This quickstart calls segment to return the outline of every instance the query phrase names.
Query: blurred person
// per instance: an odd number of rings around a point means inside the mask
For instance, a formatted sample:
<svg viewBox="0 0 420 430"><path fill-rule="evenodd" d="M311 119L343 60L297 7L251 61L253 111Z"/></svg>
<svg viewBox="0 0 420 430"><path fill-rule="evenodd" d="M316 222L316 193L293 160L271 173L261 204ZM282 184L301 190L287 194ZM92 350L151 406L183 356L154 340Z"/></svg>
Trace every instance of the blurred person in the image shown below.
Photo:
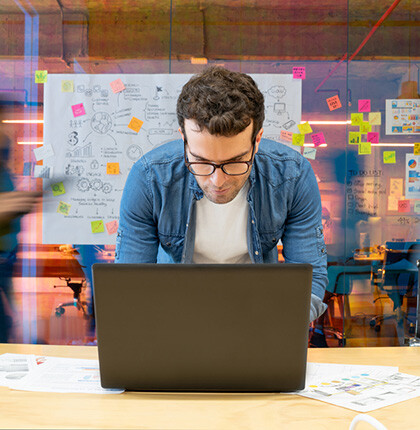
<svg viewBox="0 0 420 430"><path fill-rule="evenodd" d="M10 148L10 139L4 134L0 132L0 343L4 343L8 341L13 322L12 313L12 307L10 302L11 290L11 281L13 273L13 266L16 259L17 246L18 246L17 236L20 230L20 217L32 211L39 200L42 193L38 192L15 191L11 175L8 169L7 164Z"/></svg>

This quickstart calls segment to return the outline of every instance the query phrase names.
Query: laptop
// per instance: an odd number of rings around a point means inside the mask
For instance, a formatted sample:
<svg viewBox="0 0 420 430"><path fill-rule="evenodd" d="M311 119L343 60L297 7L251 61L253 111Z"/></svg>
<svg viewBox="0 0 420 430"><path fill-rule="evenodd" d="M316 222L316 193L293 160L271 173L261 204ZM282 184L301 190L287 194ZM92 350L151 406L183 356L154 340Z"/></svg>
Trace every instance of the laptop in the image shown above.
<svg viewBox="0 0 420 430"><path fill-rule="evenodd" d="M93 264L94 298L101 382L102 387L141 391L286 392L303 389L305 384L312 273L312 266L308 264L247 264L243 265L155 264Z"/></svg>

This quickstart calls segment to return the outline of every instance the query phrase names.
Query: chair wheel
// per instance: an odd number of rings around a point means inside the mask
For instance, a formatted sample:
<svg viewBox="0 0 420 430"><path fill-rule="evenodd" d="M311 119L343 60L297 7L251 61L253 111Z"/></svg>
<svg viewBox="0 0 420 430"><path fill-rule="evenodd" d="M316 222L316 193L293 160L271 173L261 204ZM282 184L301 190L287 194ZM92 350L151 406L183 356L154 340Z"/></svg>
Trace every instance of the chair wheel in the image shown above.
<svg viewBox="0 0 420 430"><path fill-rule="evenodd" d="M60 317L65 313L65 309L61 307L57 308L56 307L55 313L56 317Z"/></svg>
<svg viewBox="0 0 420 430"><path fill-rule="evenodd" d="M375 332L380 332L381 330L381 325L376 325L374 328Z"/></svg>
<svg viewBox="0 0 420 430"><path fill-rule="evenodd" d="M369 323L371 327L375 327L376 323L376 322L373 318Z"/></svg>

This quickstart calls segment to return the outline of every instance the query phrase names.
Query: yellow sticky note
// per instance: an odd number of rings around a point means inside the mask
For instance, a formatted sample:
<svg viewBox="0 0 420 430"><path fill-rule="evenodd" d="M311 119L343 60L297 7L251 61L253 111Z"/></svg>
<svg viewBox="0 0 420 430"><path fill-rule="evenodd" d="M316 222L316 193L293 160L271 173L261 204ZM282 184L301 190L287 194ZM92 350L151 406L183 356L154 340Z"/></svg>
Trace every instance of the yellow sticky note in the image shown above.
<svg viewBox="0 0 420 430"><path fill-rule="evenodd" d="M143 124L143 121L135 117L132 117L132 118L129 124L128 123L128 128L129 128L134 131L138 133L140 130Z"/></svg>
<svg viewBox="0 0 420 430"><path fill-rule="evenodd" d="M360 123L360 132L364 134L371 132L372 128L372 125L368 122L363 121L361 125Z"/></svg>
<svg viewBox="0 0 420 430"><path fill-rule="evenodd" d="M58 183L54 183L56 184L51 185L52 191L54 196L56 196L60 195L65 194L65 189L62 181Z"/></svg>
<svg viewBox="0 0 420 430"><path fill-rule="evenodd" d="M381 112L369 112L368 121L371 125L381 125Z"/></svg>
<svg viewBox="0 0 420 430"><path fill-rule="evenodd" d="M386 164L395 164L396 162L396 151L384 151L383 154L383 162Z"/></svg>
<svg viewBox="0 0 420 430"><path fill-rule="evenodd" d="M305 124L298 124L297 126L301 134L305 135L313 132L311 127L309 123L307 122L303 123Z"/></svg>
<svg viewBox="0 0 420 430"><path fill-rule="evenodd" d="M69 215L69 213L71 205L68 204L62 201L60 201L57 210L57 212L65 215Z"/></svg>
<svg viewBox="0 0 420 430"><path fill-rule="evenodd" d="M91 229L92 233L101 233L105 231L103 220L97 220L95 221L91 221Z"/></svg>
<svg viewBox="0 0 420 430"><path fill-rule="evenodd" d="M292 142L293 145L299 146L303 146L305 137L305 135L301 134L293 133Z"/></svg>
<svg viewBox="0 0 420 430"><path fill-rule="evenodd" d="M46 83L47 81L48 71L46 70L38 70L36 71L35 72L35 83Z"/></svg>
<svg viewBox="0 0 420 430"><path fill-rule="evenodd" d="M363 122L363 113L352 113L351 116L351 125L356 126L360 126Z"/></svg>
<svg viewBox="0 0 420 430"><path fill-rule="evenodd" d="M414 143L414 155L420 155L420 143Z"/></svg>
<svg viewBox="0 0 420 430"><path fill-rule="evenodd" d="M61 92L74 92L74 81L72 80L62 80L61 83Z"/></svg>
<svg viewBox="0 0 420 430"><path fill-rule="evenodd" d="M112 163L107 163L107 168L106 173L111 175L115 175L119 174L119 164L118 162L114 162Z"/></svg>
<svg viewBox="0 0 420 430"><path fill-rule="evenodd" d="M361 155L367 155L371 154L371 142L361 142L359 143L358 154Z"/></svg>
<svg viewBox="0 0 420 430"><path fill-rule="evenodd" d="M359 144L361 141L361 133L359 132L349 132L349 136L348 141L349 144Z"/></svg>

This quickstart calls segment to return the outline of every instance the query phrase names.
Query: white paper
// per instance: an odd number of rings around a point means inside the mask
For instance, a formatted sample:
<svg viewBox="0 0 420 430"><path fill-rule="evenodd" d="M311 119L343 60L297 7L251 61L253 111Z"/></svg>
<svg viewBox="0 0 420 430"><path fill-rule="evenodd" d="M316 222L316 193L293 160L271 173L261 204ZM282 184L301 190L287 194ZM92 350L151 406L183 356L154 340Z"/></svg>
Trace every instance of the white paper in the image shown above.
<svg viewBox="0 0 420 430"><path fill-rule="evenodd" d="M40 161L54 156L54 154L53 147L49 144L45 144L40 147L33 149L33 151L36 161Z"/></svg>
<svg viewBox="0 0 420 430"><path fill-rule="evenodd" d="M386 101L386 135L411 135L420 134L420 100L416 99L390 99Z"/></svg>
<svg viewBox="0 0 420 430"><path fill-rule="evenodd" d="M16 361L19 357L22 360L32 361L32 365L27 366L31 369L20 379L8 379L5 385L12 389L30 391L45 392L68 393L114 394L118 394L124 392L124 390L118 389L105 389L101 387L100 383L99 362L96 360L50 357L43 357L29 356L14 354Z"/></svg>
<svg viewBox="0 0 420 430"><path fill-rule="evenodd" d="M119 219L120 199L127 175L135 162L144 154L152 149L172 140L180 139L176 114L176 102L183 85L187 82L191 75L183 74L98 74L67 75L63 74L48 74L48 81L44 86L44 143L53 147L55 155L52 164L54 171L52 177L44 180L44 190L49 197L51 183L63 181L66 191L66 203L72 205L68 216L56 212L60 196L44 199L43 208L43 243L115 244L115 234L92 233L90 221L101 220L105 223ZM292 75L259 74L253 76L265 98L265 108L264 137L279 141L281 129L296 132L301 119L301 80L293 80ZM111 90L110 83L120 77L126 88L115 94ZM127 127L132 116L144 122L138 133ZM107 162L118 162L120 174L106 175ZM74 80L74 92L61 92L62 80ZM74 118L71 106L83 103L86 114Z"/></svg>
<svg viewBox="0 0 420 430"><path fill-rule="evenodd" d="M296 393L303 396L361 412L367 412L420 396L420 377L406 374L399 373L397 367L379 366L342 365L332 364L308 363L306 383L305 389Z"/></svg>
<svg viewBox="0 0 420 430"><path fill-rule="evenodd" d="M0 355L0 386L7 386L14 381L21 380L25 379L34 368L35 364L35 356L31 355L15 354L7 353Z"/></svg>
<svg viewBox="0 0 420 430"><path fill-rule="evenodd" d="M406 154L406 182L405 186L406 191L405 195L406 199L420 199L420 155Z"/></svg>
<svg viewBox="0 0 420 430"><path fill-rule="evenodd" d="M49 178L52 176L52 172L53 168L47 165L35 165L34 168L33 175L34 177L43 178Z"/></svg>

